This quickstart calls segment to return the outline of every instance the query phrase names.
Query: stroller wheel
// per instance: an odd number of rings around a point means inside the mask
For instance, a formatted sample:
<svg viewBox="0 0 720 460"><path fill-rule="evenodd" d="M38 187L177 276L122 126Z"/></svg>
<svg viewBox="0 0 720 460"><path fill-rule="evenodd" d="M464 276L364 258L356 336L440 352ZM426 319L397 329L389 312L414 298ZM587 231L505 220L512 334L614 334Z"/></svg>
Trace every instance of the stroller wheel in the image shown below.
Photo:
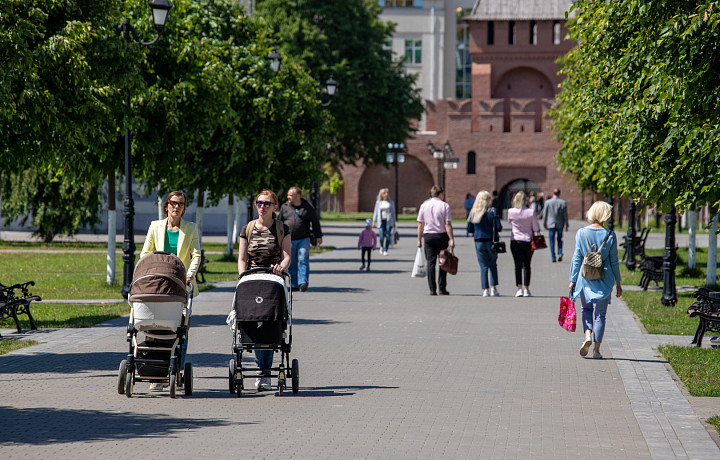
<svg viewBox="0 0 720 460"><path fill-rule="evenodd" d="M123 395L125 392L125 383L127 371L126 366L126 360L122 360L119 367L117 385L118 394Z"/></svg>
<svg viewBox="0 0 720 460"><path fill-rule="evenodd" d="M134 377L133 373L127 372L126 371L125 380L125 387L124 389L125 395L129 398L133 397L132 396L134 381L133 377Z"/></svg>
<svg viewBox="0 0 720 460"><path fill-rule="evenodd" d="M293 394L297 394L299 389L299 364L297 359L293 359L292 362L291 372L292 386L292 390Z"/></svg>
<svg viewBox="0 0 720 460"><path fill-rule="evenodd" d="M193 383L192 379L193 377L192 364L186 362L183 376L184 388L184 392L186 396L191 396L193 389Z"/></svg>
<svg viewBox="0 0 720 460"><path fill-rule="evenodd" d="M176 394L177 386L177 373L174 373L170 375L169 385L170 395L171 398L175 398Z"/></svg>
<svg viewBox="0 0 720 460"><path fill-rule="evenodd" d="M235 371L235 362L232 358L229 362L229 373L228 377L229 381L229 391L232 395L236 392Z"/></svg>
<svg viewBox="0 0 720 460"><path fill-rule="evenodd" d="M279 396L283 396L284 391L286 387L286 383L285 376L284 372L281 371L278 376L278 392Z"/></svg>

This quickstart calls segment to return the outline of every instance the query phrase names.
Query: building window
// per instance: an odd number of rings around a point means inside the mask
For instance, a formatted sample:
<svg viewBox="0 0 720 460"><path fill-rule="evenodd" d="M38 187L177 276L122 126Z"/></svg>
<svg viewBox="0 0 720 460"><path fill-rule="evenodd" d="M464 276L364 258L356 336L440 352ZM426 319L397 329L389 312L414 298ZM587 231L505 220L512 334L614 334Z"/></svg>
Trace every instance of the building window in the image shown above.
<svg viewBox="0 0 720 460"><path fill-rule="evenodd" d="M471 13L471 8L464 9L460 8L457 10L456 33L456 98L461 99L466 99L471 97L471 60L469 50L469 24L462 19Z"/></svg>
<svg viewBox="0 0 720 460"><path fill-rule="evenodd" d="M530 21L530 42L529 40L530 45L537 45L537 31L538 29L536 21Z"/></svg>
<svg viewBox="0 0 720 460"><path fill-rule="evenodd" d="M423 4L423 0L378 0L378 4L382 7L405 7L422 8Z"/></svg>
<svg viewBox="0 0 720 460"><path fill-rule="evenodd" d="M508 33L508 44L513 46L516 42L516 40L515 21L511 21L509 22Z"/></svg>
<svg viewBox="0 0 720 460"><path fill-rule="evenodd" d="M558 21L554 21L553 26L553 44L555 45L559 45L561 41L561 29L560 22Z"/></svg>
<svg viewBox="0 0 720 460"><path fill-rule="evenodd" d="M487 25L487 44L490 45L494 45L494 23L493 21L489 21Z"/></svg>
<svg viewBox="0 0 720 460"><path fill-rule="evenodd" d="M422 64L422 40L405 40L405 60L406 64Z"/></svg>
<svg viewBox="0 0 720 460"><path fill-rule="evenodd" d="M476 154L474 151L470 151L469 153L468 151L467 164L467 174L476 174Z"/></svg>

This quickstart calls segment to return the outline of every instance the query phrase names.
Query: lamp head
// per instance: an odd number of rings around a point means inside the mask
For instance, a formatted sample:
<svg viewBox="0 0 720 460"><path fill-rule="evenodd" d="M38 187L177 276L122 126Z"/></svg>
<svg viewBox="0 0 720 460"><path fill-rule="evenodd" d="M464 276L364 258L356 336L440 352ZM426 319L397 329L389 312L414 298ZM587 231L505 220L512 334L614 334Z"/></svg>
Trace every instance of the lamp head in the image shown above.
<svg viewBox="0 0 720 460"><path fill-rule="evenodd" d="M149 5L151 9L153 17L153 21L156 27L160 29L164 28L165 25L170 12L174 7L168 0L153 0L153 2Z"/></svg>
<svg viewBox="0 0 720 460"><path fill-rule="evenodd" d="M272 72L276 73L279 71L281 63L283 59L283 58L277 51L275 47L274 46L272 51L268 56L269 61L270 59Z"/></svg>

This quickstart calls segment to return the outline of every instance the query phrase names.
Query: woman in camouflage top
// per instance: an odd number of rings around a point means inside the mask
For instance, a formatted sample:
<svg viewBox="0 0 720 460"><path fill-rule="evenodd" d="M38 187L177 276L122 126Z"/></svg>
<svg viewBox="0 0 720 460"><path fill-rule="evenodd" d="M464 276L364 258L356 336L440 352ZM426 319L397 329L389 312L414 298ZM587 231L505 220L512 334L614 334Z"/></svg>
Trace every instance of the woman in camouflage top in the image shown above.
<svg viewBox="0 0 720 460"><path fill-rule="evenodd" d="M270 267L277 276L287 270L290 264L291 240L288 226L277 220L276 213L278 206L278 200L275 193L264 189L256 198L256 205L258 212L258 219L247 223L254 226L249 243L247 237L246 226L241 230L239 242L238 270L240 274L251 268L262 267ZM255 350L255 359L257 367L263 369L272 368L274 350ZM270 375L266 373L256 379L255 386L260 391L271 391ZM282 241L278 241L277 225L283 225Z"/></svg>

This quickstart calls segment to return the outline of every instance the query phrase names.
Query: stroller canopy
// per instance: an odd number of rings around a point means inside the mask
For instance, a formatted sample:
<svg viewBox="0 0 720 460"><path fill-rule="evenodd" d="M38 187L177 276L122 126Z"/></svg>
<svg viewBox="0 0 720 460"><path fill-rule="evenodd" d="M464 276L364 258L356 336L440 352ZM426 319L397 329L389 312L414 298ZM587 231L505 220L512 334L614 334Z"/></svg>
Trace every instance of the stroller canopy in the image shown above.
<svg viewBox="0 0 720 460"><path fill-rule="evenodd" d="M186 272L182 261L174 254L163 252L153 252L142 257L136 265L128 299L132 302L156 302L179 301L185 303L187 294L186 285Z"/></svg>

